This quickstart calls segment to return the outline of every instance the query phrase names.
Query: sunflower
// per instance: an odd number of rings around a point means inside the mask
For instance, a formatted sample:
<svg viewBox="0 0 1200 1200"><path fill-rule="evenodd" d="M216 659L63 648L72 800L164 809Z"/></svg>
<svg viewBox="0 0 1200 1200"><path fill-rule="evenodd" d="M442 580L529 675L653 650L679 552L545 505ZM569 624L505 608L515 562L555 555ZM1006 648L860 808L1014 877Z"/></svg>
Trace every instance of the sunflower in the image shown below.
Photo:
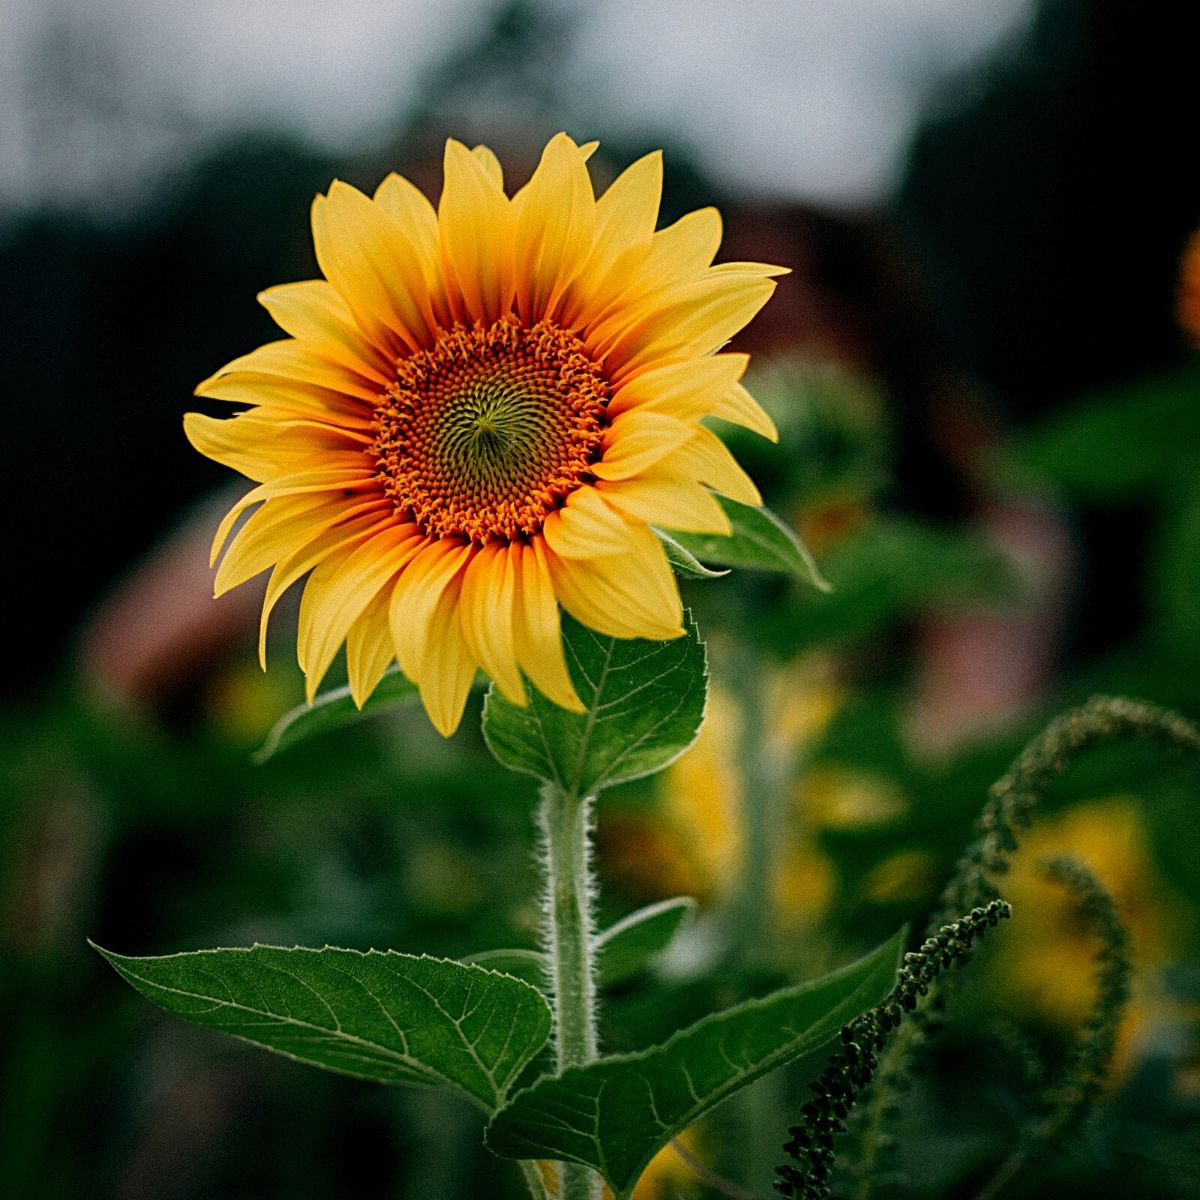
<svg viewBox="0 0 1200 1200"><path fill-rule="evenodd" d="M264 665L267 622L282 593L307 574L299 613L298 654L310 701L343 643L351 694L361 706L394 659L417 687L433 724L447 737L458 726L477 667L514 703L526 704L526 680L566 710L581 710L561 646L560 607L605 636L668 639L682 634L679 590L654 527L728 535L730 523L712 490L746 504L762 503L753 483L701 419L711 414L774 438L773 423L739 383L748 357L716 351L766 303L780 269L755 263L712 263L722 234L718 212L702 209L656 232L662 177L660 153L640 158L596 200L586 162L593 148L559 134L549 142L530 181L509 198L498 160L488 148L446 143L443 193L437 210L413 184L393 173L370 197L340 181L313 202L312 225L321 279L272 287L258 297L287 336L235 360L197 387L197 395L250 406L229 420L189 413L184 427L195 449L257 482L220 523L213 547L217 595L270 568L259 642Z"/></svg>

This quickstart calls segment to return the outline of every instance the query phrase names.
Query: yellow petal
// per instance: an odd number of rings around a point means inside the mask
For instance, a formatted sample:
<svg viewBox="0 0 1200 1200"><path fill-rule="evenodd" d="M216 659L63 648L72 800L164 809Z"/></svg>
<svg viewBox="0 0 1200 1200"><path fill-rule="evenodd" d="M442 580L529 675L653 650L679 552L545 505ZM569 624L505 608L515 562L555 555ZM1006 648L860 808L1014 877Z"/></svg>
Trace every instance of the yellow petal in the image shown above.
<svg viewBox="0 0 1200 1200"><path fill-rule="evenodd" d="M744 261L728 261L710 266L709 274L726 275L735 275L762 278L775 278L791 274L791 269L778 265Z"/></svg>
<svg viewBox="0 0 1200 1200"><path fill-rule="evenodd" d="M430 268L437 267L438 221L435 209L423 192L406 178L391 172L379 185L374 195L375 202L402 229L422 264Z"/></svg>
<svg viewBox="0 0 1200 1200"><path fill-rule="evenodd" d="M515 647L520 667L541 693L560 707L576 712L584 711L568 672L563 649L558 601L555 595L544 547L540 539L534 539L529 545L515 543L511 546L518 582L517 618L515 622Z"/></svg>
<svg viewBox="0 0 1200 1200"><path fill-rule="evenodd" d="M663 413L640 410L620 414L605 432L603 440L603 457L590 468L597 478L611 481L631 478L644 472L690 439L696 426Z"/></svg>
<svg viewBox="0 0 1200 1200"><path fill-rule="evenodd" d="M503 190L504 183L502 166L494 152L485 145L480 144L474 147L471 152L478 161L496 188Z"/></svg>
<svg viewBox="0 0 1200 1200"><path fill-rule="evenodd" d="M762 499L758 489L721 440L707 429L699 428L690 440L672 454L665 465L674 471L686 473L734 500L747 505L761 506Z"/></svg>
<svg viewBox="0 0 1200 1200"><path fill-rule="evenodd" d="M388 603L391 595L385 588L351 626L346 636L346 660L348 680L352 698L360 709L372 693L394 658L388 618Z"/></svg>
<svg viewBox="0 0 1200 1200"><path fill-rule="evenodd" d="M646 250L631 250L617 259L610 274L597 289L597 296L588 306L585 322L587 343L597 357L604 357L615 342L634 325L680 301L688 302L702 282L714 274L706 267L719 243L720 223L714 210L700 210L683 218L673 226L656 234ZM718 272L713 279L726 284L760 276L725 276Z"/></svg>
<svg viewBox="0 0 1200 1200"><path fill-rule="evenodd" d="M437 324L431 309L427 280L419 258L400 226L386 211L356 189L336 180L325 198L318 197L313 207L312 219L315 247L319 266L353 312L358 325L382 348L419 350L436 340Z"/></svg>
<svg viewBox="0 0 1200 1200"><path fill-rule="evenodd" d="M622 172L596 203L596 246L588 265L610 263L627 248L646 244L654 234L661 201L663 169L661 151L654 151L637 160Z"/></svg>
<svg viewBox="0 0 1200 1200"><path fill-rule="evenodd" d="M381 494L378 483L361 468L362 455L356 454L344 462L334 461L327 467L302 471L261 484L247 493L233 505L219 525L214 538L210 561L214 562L236 521L248 507L273 497L317 493L343 492L342 500L357 504ZM348 506L335 501L338 507L343 508Z"/></svg>
<svg viewBox="0 0 1200 1200"><path fill-rule="evenodd" d="M631 411L653 411L664 412L685 421L696 421L713 412L733 386L740 380L749 362L749 356L744 354L722 354L703 358L673 363L644 370L627 379L614 393L606 411L611 419Z"/></svg>
<svg viewBox="0 0 1200 1200"><path fill-rule="evenodd" d="M711 206L686 214L673 224L655 234L642 273L648 280L667 278L684 279L697 275L709 267L719 248L724 228L719 211Z"/></svg>
<svg viewBox="0 0 1200 1200"><path fill-rule="evenodd" d="M375 191L375 201L406 235L424 275L434 315L440 326L449 327L454 318L447 301L440 260L440 237L437 213L428 198L412 182L393 172L387 176Z"/></svg>
<svg viewBox="0 0 1200 1200"><path fill-rule="evenodd" d="M711 410L713 415L748 428L774 442L778 442L778 433L774 422L768 413L757 403L744 386L739 383L732 386L722 398L720 403Z"/></svg>
<svg viewBox="0 0 1200 1200"><path fill-rule="evenodd" d="M550 513L544 523L542 533L549 547L561 558L582 559L628 552L629 522L624 516L609 507L594 487L584 486L570 494L563 508Z"/></svg>
<svg viewBox="0 0 1200 1200"><path fill-rule="evenodd" d="M451 288L452 307L461 308L461 318L467 326L476 321L493 322L510 309L513 294L512 217L511 204L478 157L453 138L447 142L444 161L444 187L438 213L443 271L456 286Z"/></svg>
<svg viewBox="0 0 1200 1200"><path fill-rule="evenodd" d="M711 493L694 480L674 474L657 471L641 477L612 483L601 481L595 486L609 504L648 524L680 531L729 535L732 531L728 518Z"/></svg>
<svg viewBox="0 0 1200 1200"><path fill-rule="evenodd" d="M330 403L350 407L352 411L362 411L362 405L352 404L351 397L372 406L378 400L383 389L380 384L292 339L283 339L259 347L255 350L232 361L196 387L195 394L217 398L241 400L243 395L228 396L226 386L230 382L301 385L316 397L331 393L339 400Z"/></svg>
<svg viewBox="0 0 1200 1200"><path fill-rule="evenodd" d="M298 551L277 563L268 581L260 623L259 644L260 663L266 670L266 642L270 616L279 599L296 582L330 554L368 539L378 532L394 523L394 517L390 512L381 516L376 512L342 521L309 542Z"/></svg>
<svg viewBox="0 0 1200 1200"><path fill-rule="evenodd" d="M259 293L257 298L279 327L310 350L347 368L361 376L386 386L393 377L388 358L364 337L355 323L352 312L331 284L324 280L311 280L274 286Z"/></svg>
<svg viewBox="0 0 1200 1200"><path fill-rule="evenodd" d="M611 418L632 410L663 411L684 420L698 420L709 414L740 425L774 441L779 439L774 422L739 381L749 361L749 355L730 353L656 366L652 364L626 375L608 405L607 412Z"/></svg>
<svg viewBox="0 0 1200 1200"><path fill-rule="evenodd" d="M703 357L718 349L735 333L742 329L767 301L774 290L774 282L766 279L716 276L704 278L690 285L682 286L666 296L663 304L638 319L605 349L606 366L615 385L619 383L640 365L654 361Z"/></svg>
<svg viewBox="0 0 1200 1200"><path fill-rule="evenodd" d="M272 409L296 417L304 417L360 432L373 430L372 409L359 399L293 380L246 374L235 374L205 381L195 391L206 398Z"/></svg>
<svg viewBox="0 0 1200 1200"><path fill-rule="evenodd" d="M582 271L569 287L561 306L560 320L566 328L574 328L594 320L619 289L622 280L613 281L619 286L605 289L604 283L621 255L643 254L648 250L657 220L662 190L662 151L656 151L643 157L626 169L596 202L596 230L594 246Z"/></svg>
<svg viewBox="0 0 1200 1200"><path fill-rule="evenodd" d="M372 511L384 516L386 501L376 500L349 510L330 504L326 496L309 494L271 499L252 512L225 549L214 582L214 595L219 596L300 550L317 535L351 517Z"/></svg>
<svg viewBox="0 0 1200 1200"><path fill-rule="evenodd" d="M404 673L415 682L421 683L424 677L423 665L426 655L431 649L430 623L442 593L463 570L473 553L473 547L448 538L431 543L417 554L401 573L393 590L389 610L389 620L397 658Z"/></svg>
<svg viewBox="0 0 1200 1200"><path fill-rule="evenodd" d="M424 536L412 525L399 525L383 529L366 540L325 557L314 569L305 587L299 614L297 650L298 661L306 676L306 695L310 703L351 626L406 563L426 544Z"/></svg>
<svg viewBox="0 0 1200 1200"><path fill-rule="evenodd" d="M661 640L682 635L682 607L675 578L657 538L649 529L636 530L627 554L582 561L562 559L548 551L547 560L555 591L563 605L576 619L596 631L610 636L647 638Z"/></svg>
<svg viewBox="0 0 1200 1200"><path fill-rule="evenodd" d="M423 662L421 676L413 679L418 685L421 698L432 723L444 737L452 736L459 725L476 671L476 664L461 632L458 608L460 601L461 575L451 580L441 593L428 621L428 649Z"/></svg>
<svg viewBox="0 0 1200 1200"><path fill-rule="evenodd" d="M576 143L562 132L549 141L534 175L513 199L515 217L514 256L517 269L516 308L522 319L532 322L553 314L567 287L580 272L593 246L596 224L596 204L586 162Z"/></svg>
<svg viewBox="0 0 1200 1200"><path fill-rule="evenodd" d="M267 412L259 407L222 420L197 413L184 414L184 429L189 441L200 453L259 482L320 465L327 454L364 449L367 439L361 434L311 419Z"/></svg>
<svg viewBox="0 0 1200 1200"><path fill-rule="evenodd" d="M513 547L491 543L481 548L463 573L459 609L462 633L473 656L509 701L523 707L527 704L525 688L518 669L515 639L516 580L514 566Z"/></svg>

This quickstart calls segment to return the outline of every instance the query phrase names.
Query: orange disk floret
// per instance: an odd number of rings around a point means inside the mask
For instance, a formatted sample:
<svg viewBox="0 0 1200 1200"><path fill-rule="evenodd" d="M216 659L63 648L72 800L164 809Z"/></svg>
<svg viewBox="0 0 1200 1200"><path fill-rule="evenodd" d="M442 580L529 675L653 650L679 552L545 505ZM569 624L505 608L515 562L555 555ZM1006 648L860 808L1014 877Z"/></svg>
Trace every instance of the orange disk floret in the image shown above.
<svg viewBox="0 0 1200 1200"><path fill-rule="evenodd" d="M380 478L398 512L432 537L460 536L477 543L530 536L540 532L547 515L584 481L600 451L609 384L577 338L546 319L526 329L510 314L487 328L455 328L442 336L434 347L399 361L397 382L389 387L375 414L379 432L372 449L378 459Z"/></svg>

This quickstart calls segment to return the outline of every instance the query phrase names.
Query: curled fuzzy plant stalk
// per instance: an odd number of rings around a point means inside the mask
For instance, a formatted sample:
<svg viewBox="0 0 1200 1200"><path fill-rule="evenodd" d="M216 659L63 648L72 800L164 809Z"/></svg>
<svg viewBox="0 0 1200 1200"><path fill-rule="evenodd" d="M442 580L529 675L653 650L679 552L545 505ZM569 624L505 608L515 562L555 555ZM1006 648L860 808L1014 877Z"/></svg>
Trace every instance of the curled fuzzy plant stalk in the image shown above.
<svg viewBox="0 0 1200 1200"><path fill-rule="evenodd" d="M931 985L944 970L967 961L974 942L1011 913L1011 907L1003 900L997 899L942 927L922 943L918 950L905 955L897 984L882 1003L848 1024L841 1031L842 1044L818 1079L811 1086L815 1096L803 1106L801 1123L788 1129L792 1139L783 1147L794 1162L777 1167L776 1192L800 1200L823 1200L828 1197L836 1155L834 1139L848 1129L847 1120L856 1102L875 1077L882 1051L907 1014L916 1014Z"/></svg>
<svg viewBox="0 0 1200 1200"><path fill-rule="evenodd" d="M976 1196L976 1200L995 1200L1008 1189L1011 1182L1093 1112L1110 1073L1121 1022L1129 996L1132 972L1128 933L1112 897L1088 867L1073 856L1062 855L1045 864L1045 877L1070 891L1088 928L1100 944L1096 960L1096 996L1091 1012L1084 1023L1060 1077L1042 1090L1034 1117L1023 1129L1016 1147Z"/></svg>
<svg viewBox="0 0 1200 1200"><path fill-rule="evenodd" d="M976 837L959 860L929 922L930 933L960 912L986 905L1000 897L995 878L1006 873L1019 844L1019 836L1030 827L1035 810L1053 781L1067 771L1080 755L1102 742L1122 738L1153 739L1181 749L1200 751L1200 728L1179 714L1145 702L1121 697L1097 696L1052 721L1019 755L1006 774L993 785L976 827ZM885 1057L876 1075L856 1172L860 1182L855 1200L868 1200L879 1175L878 1158L890 1141L881 1129L896 1106L893 1097L907 1081L914 1052L928 1031L908 1021L888 1046Z"/></svg>
<svg viewBox="0 0 1200 1200"><path fill-rule="evenodd" d="M1010 859L1019 846L1019 835L1028 829L1037 806L1052 781L1066 771L1080 754L1107 740L1132 737L1160 740L1181 748L1200 751L1200 728L1180 715L1145 702L1118 697L1095 696L1081 706L1055 719L1020 754L1006 774L991 787L988 801L977 824L977 836L960 859L929 924L934 929L955 914L999 896L993 878L1007 872Z"/></svg>

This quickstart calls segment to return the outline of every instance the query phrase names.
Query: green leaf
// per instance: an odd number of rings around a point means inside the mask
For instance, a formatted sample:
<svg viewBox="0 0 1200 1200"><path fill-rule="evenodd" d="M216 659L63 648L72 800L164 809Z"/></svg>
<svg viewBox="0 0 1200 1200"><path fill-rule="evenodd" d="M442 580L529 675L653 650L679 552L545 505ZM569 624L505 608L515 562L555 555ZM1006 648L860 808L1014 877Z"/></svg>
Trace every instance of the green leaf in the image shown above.
<svg viewBox="0 0 1200 1200"><path fill-rule="evenodd" d="M653 529L662 544L669 563L680 577L692 579L713 579L729 574L729 570L712 570L706 567L673 536L659 529Z"/></svg>
<svg viewBox="0 0 1200 1200"><path fill-rule="evenodd" d="M285 713L274 725L260 749L254 755L254 761L261 764L285 749L309 738L376 715L387 709L411 702L418 697L417 687L395 666L387 671L361 709L354 702L347 685L317 695L312 705L302 704Z"/></svg>
<svg viewBox="0 0 1200 1200"><path fill-rule="evenodd" d="M684 549L700 561L725 566L780 572L808 582L823 591L830 591L830 586L821 573L811 553L793 529L769 509L751 507L718 495L717 499L729 518L733 528L732 536L685 533L672 530L669 535Z"/></svg>
<svg viewBox="0 0 1200 1200"><path fill-rule="evenodd" d="M628 915L597 936L595 944L598 984L603 987L619 983L640 973L654 956L664 949L696 908L696 902L691 897L676 897L647 906ZM546 956L542 951L526 948L504 948L478 952L464 957L463 961L516 977L538 987L546 975Z"/></svg>
<svg viewBox="0 0 1200 1200"><path fill-rule="evenodd" d="M483 731L489 748L500 762L516 771L531 774L580 796L661 770L691 746L702 724L706 703L707 672L705 650L690 612L684 611L684 636L666 641L608 638L564 615L562 625L567 664L585 712L576 714L560 708L531 687L528 706L522 709L506 700L493 685L484 706Z"/></svg>
<svg viewBox="0 0 1200 1200"><path fill-rule="evenodd" d="M503 948L478 952L464 957L462 961L470 963L520 979L539 988L547 973L547 961L544 952L525 948Z"/></svg>
<svg viewBox="0 0 1200 1200"><path fill-rule="evenodd" d="M905 930L864 958L830 975L708 1017L656 1047L637 1053L607 1058L543 1079L519 1093L493 1117L486 1134L487 1145L496 1153L509 1158L544 1158L581 1163L600 1171L620 1200L626 1200L651 1157L695 1120L751 1081L817 1048L834 1037L844 1024L881 1001L893 986L905 938Z"/></svg>
<svg viewBox="0 0 1200 1200"><path fill-rule="evenodd" d="M1179 495L1165 513L1155 536L1149 572L1149 589L1154 605L1155 624L1161 631L1163 641L1174 646L1178 654L1194 660L1200 652L1200 565L1200 487L1195 486L1200 474L1199 468L1191 477L1192 489Z"/></svg>
<svg viewBox="0 0 1200 1200"><path fill-rule="evenodd" d="M666 948L684 923L696 909L696 903L691 897L675 897L645 907L630 914L599 935L596 941L598 975L601 986L609 986L639 974L654 956Z"/></svg>
<svg viewBox="0 0 1200 1200"><path fill-rule="evenodd" d="M1023 481L1030 475L1048 477L1083 499L1115 503L1149 491L1172 493L1179 481L1194 478L1200 463L1200 406L1195 402L1200 390L1200 356L1193 356L1167 373L1144 377L1117 388L1087 395L1070 407L1054 415L1015 443L1003 465Z"/></svg>
<svg viewBox="0 0 1200 1200"><path fill-rule="evenodd" d="M382 1082L448 1087L489 1112L499 1106L516 1077L547 1041L551 1026L550 1009L536 988L507 976L452 961L387 952L254 946L248 949L218 949L156 957L125 957L94 946L133 987L168 1011L303 1062L356 1077Z"/></svg>
<svg viewBox="0 0 1200 1200"><path fill-rule="evenodd" d="M834 588L830 595L807 590L796 592L765 635L776 650L796 654L815 647L873 636L890 624L920 616L932 606L994 599L1011 601L1020 594L1015 576L996 549L975 532L900 517L879 516L831 546L823 563Z"/></svg>

